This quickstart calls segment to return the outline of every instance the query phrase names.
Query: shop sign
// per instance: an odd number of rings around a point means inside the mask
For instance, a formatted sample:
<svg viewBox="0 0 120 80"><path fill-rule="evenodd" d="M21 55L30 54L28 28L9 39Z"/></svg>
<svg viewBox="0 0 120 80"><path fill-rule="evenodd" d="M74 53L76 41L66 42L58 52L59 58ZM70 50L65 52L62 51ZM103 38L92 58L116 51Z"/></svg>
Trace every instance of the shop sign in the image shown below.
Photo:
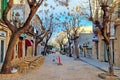
<svg viewBox="0 0 120 80"><path fill-rule="evenodd" d="M115 25L112 21L110 28L110 39L115 39L115 29L114 25Z"/></svg>
<svg viewBox="0 0 120 80"><path fill-rule="evenodd" d="M93 40L93 42L97 42L98 40L98 35L97 34L93 34L92 42Z"/></svg>
<svg viewBox="0 0 120 80"><path fill-rule="evenodd" d="M6 35L6 33L4 32L0 32L0 36L5 37Z"/></svg>

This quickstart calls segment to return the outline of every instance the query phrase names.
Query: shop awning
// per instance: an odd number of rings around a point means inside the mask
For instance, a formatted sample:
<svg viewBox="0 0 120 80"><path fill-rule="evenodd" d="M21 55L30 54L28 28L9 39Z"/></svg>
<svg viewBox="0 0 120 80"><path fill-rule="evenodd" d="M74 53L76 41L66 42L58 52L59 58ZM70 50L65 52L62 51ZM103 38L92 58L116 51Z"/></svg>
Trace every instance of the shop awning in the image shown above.
<svg viewBox="0 0 120 80"><path fill-rule="evenodd" d="M24 38L26 38L26 34L24 33L23 32L20 36L20 38L26 39Z"/></svg>
<svg viewBox="0 0 120 80"><path fill-rule="evenodd" d="M33 42L31 40L27 39L25 39L25 45L28 46L32 46L33 44Z"/></svg>

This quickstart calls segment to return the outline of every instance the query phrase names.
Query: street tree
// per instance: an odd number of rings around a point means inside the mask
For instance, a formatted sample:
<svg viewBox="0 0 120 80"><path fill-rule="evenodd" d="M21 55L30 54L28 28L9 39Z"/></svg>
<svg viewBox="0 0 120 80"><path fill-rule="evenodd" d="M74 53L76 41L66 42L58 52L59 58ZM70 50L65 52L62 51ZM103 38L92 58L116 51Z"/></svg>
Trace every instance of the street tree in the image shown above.
<svg viewBox="0 0 120 80"><path fill-rule="evenodd" d="M35 37L35 50L34 55L37 56L38 52L37 54L38 44L41 43L47 34L47 31L43 31L39 34L36 34Z"/></svg>
<svg viewBox="0 0 120 80"><path fill-rule="evenodd" d="M80 27L73 27L72 30L73 31L71 39L72 40L74 44L73 49L74 47L74 54L76 54L76 59L77 59L81 58L79 56L79 50L78 43L78 39L80 35L79 30Z"/></svg>
<svg viewBox="0 0 120 80"><path fill-rule="evenodd" d="M68 44L68 50L70 51L68 51L70 58L72 56L71 47L72 42L71 38L72 38L70 25L67 25L65 22L65 31L67 35L68 42L69 46Z"/></svg>
<svg viewBox="0 0 120 80"><path fill-rule="evenodd" d="M46 14L44 15L46 16L43 22L44 22L44 23L46 30L50 31L48 32L47 33L47 34L45 38L44 52L44 54L46 54L47 46L48 43L50 38L51 37L53 33L53 29L54 29L54 33L56 29L56 32L58 28L61 23L60 24L61 21L59 19L59 15L58 17L56 12L54 13L55 9L60 5L66 7L68 6L68 2L70 1L66 0L62 1L64 0L54 0L54 1L56 5L52 5L47 3L48 0L45 0L43 6L45 7L41 10L39 11ZM55 22L60 21L57 23ZM53 28L54 27L55 27L57 28ZM53 16L54 15L54 18Z"/></svg>
<svg viewBox="0 0 120 80"><path fill-rule="evenodd" d="M47 49L48 43L52 35L53 31L53 13L52 15L51 13L50 18L49 20L46 16L45 18L46 30L47 30L45 40L44 50L44 54L42 55L46 55L47 51ZM46 14L47 14L47 13L46 12Z"/></svg>
<svg viewBox="0 0 120 80"><path fill-rule="evenodd" d="M118 5L119 3L120 5L120 1L116 0L112 2L109 0L93 0L94 5L96 6L92 6L92 1L90 0L89 0L90 12L91 14L89 18L92 18L90 19L93 23L99 30L98 30L104 38L104 42L105 42L108 48L108 58L109 66L108 71L109 69L109 75L113 76L114 74L113 64L112 51L113 53L112 49L113 51L112 44L112 39L111 41L112 36L110 31L111 27L116 26L120 25L119 24L119 20L115 19L113 15L115 14L115 9ZM100 10L102 14L99 14L99 12ZM113 24L114 22L114 26Z"/></svg>
<svg viewBox="0 0 120 80"><path fill-rule="evenodd" d="M10 11L13 6L13 0L9 0L8 3L8 4L3 14L2 18L4 22L8 27L11 31L12 34L11 35L8 47L6 53L4 62L2 66L1 73L2 73L6 74L11 72L11 61L13 53L14 47L16 43L17 40L21 34L28 30L30 26L29 25L32 18L36 12L38 8L39 8L43 1L44 0L35 1L37 0L27 0L28 2L28 4L30 8L30 12L28 17L22 27L18 27L12 24L11 23L8 19L7 16L8 12Z"/></svg>
<svg viewBox="0 0 120 80"><path fill-rule="evenodd" d="M41 29L41 33L37 34L36 32L35 37L35 50L34 55L37 56L38 52L37 54L38 44L42 42L45 37L47 36L47 32L44 26L43 25L42 21L38 15L37 16L37 17L39 20L40 25L39 26Z"/></svg>
<svg viewBox="0 0 120 80"><path fill-rule="evenodd" d="M38 46L38 44L42 42L45 37L47 33L47 32L44 27L42 23L42 21L38 15L36 15L37 21L38 19L39 24L35 25L39 27L39 31L35 33L33 32L33 28L34 28L31 24L30 27L31 25L30 29L25 32L25 34L28 34L29 36L29 34L33 36L35 39L35 51L34 49L35 53L34 51L34 56L37 56L38 52L37 54Z"/></svg>
<svg viewBox="0 0 120 80"><path fill-rule="evenodd" d="M52 35L53 31L54 30L50 27L47 31L45 43L44 48L44 54L45 56L47 52L48 42L50 39Z"/></svg>
<svg viewBox="0 0 120 80"><path fill-rule="evenodd" d="M74 52L76 55L76 59L79 59L80 58L79 55L78 40L78 39L80 35L80 30L79 32L80 28L80 24L79 26L80 20L80 15L81 13L80 8L82 7L79 6L75 6L77 7L73 7L72 12L75 12L70 14L68 14L72 17L71 21L73 22L70 23L71 25L70 24L72 31L71 30L72 35L71 40L72 40L74 44L73 49L74 47Z"/></svg>
<svg viewBox="0 0 120 80"><path fill-rule="evenodd" d="M101 25L99 20L95 20L95 25L97 25L100 30L103 37L104 37L104 41L108 47L108 49L109 53L108 51L109 56L108 54L109 61L108 59L109 63L109 72L112 77L114 75L113 62L112 53L112 49L113 49L111 45L112 45L112 40L110 38L112 37L110 31L108 34L107 29L110 28L111 28L112 20L112 16L114 12L117 2L113 3L115 4L111 6L109 6L109 1L108 0L104 1L102 1L98 0L100 6L103 13L102 16L103 16L102 19L102 25Z"/></svg>
<svg viewBox="0 0 120 80"><path fill-rule="evenodd" d="M55 40L58 45L59 45L60 49L61 52L63 49L63 45L64 45L66 41L65 42L66 38L66 34L65 36L64 32L60 32L57 36Z"/></svg>
<svg viewBox="0 0 120 80"><path fill-rule="evenodd" d="M48 0L44 1L43 5L44 9L43 7L41 11L40 9L40 13L42 13L43 15L43 12L45 17L43 19L42 17L43 25L46 31L46 35L44 39L44 48L43 55L46 55L47 51L48 43L52 35L53 31L53 25L55 27L53 19L54 19L54 13L52 12L53 13L49 12L52 11L56 8L54 6L47 3L47 1ZM49 9L48 10L48 8L49 8Z"/></svg>
<svg viewBox="0 0 120 80"><path fill-rule="evenodd" d="M37 54L38 46L38 44L42 42L45 37L47 32L45 31L47 30L41 30L38 35L38 33L34 33L32 30L33 27L31 26L29 30L25 32L25 34L29 34L32 35L35 39L35 45L34 56L37 56L38 52Z"/></svg>

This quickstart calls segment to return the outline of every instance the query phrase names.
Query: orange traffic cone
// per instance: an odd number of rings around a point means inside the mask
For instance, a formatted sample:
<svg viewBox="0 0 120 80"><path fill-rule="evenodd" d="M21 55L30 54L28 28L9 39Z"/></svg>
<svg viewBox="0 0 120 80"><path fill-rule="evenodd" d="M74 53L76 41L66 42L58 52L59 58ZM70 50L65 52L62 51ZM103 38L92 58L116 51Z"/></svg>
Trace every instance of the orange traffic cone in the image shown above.
<svg viewBox="0 0 120 80"><path fill-rule="evenodd" d="M60 56L58 54L58 65L62 65Z"/></svg>

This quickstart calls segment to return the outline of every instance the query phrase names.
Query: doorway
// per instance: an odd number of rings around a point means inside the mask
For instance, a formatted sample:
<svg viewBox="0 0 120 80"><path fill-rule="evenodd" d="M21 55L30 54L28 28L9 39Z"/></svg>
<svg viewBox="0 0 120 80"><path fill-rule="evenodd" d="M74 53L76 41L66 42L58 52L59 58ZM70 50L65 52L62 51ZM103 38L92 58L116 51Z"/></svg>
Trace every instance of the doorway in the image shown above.
<svg viewBox="0 0 120 80"><path fill-rule="evenodd" d="M22 44L22 40L19 40L18 45L18 58L21 58L22 56L22 50L23 52Z"/></svg>
<svg viewBox="0 0 120 80"><path fill-rule="evenodd" d="M106 44L104 42L104 61L107 62L108 62L108 48Z"/></svg>
<svg viewBox="0 0 120 80"><path fill-rule="evenodd" d="M0 40L0 62L2 63L4 60L5 48L4 50L5 46L5 41L4 40Z"/></svg>

